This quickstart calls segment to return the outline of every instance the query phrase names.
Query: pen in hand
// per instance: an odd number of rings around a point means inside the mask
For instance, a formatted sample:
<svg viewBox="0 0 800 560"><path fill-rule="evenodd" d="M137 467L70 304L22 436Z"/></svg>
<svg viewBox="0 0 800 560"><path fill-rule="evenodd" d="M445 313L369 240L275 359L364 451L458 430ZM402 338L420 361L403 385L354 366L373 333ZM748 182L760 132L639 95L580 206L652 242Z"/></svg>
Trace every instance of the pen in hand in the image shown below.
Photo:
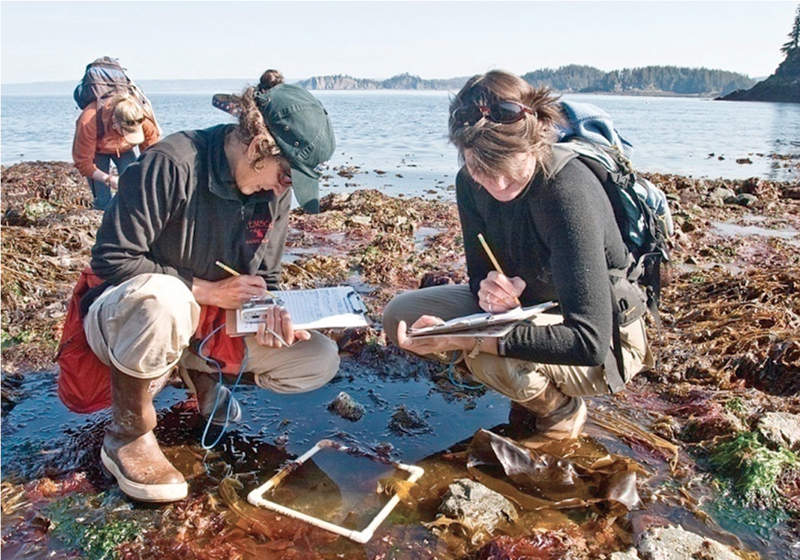
<svg viewBox="0 0 800 560"><path fill-rule="evenodd" d="M506 276L496 258L481 233L477 234L478 239L482 245L489 258L493 264L497 272L505 276ZM518 298L514 296L514 300L518 306L522 306Z"/></svg>

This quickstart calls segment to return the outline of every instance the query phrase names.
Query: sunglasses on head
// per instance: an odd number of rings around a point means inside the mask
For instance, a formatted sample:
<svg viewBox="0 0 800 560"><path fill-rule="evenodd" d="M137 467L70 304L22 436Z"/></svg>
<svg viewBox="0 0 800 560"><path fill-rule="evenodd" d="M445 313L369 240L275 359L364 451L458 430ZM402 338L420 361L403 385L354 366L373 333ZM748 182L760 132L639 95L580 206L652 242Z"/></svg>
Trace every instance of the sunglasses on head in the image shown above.
<svg viewBox="0 0 800 560"><path fill-rule="evenodd" d="M517 102L505 100L487 105L467 105L453 111L452 115L452 119L461 126L472 126L484 118L488 118L492 122L500 124L508 124L520 121L524 118L525 114L536 114L531 108Z"/></svg>

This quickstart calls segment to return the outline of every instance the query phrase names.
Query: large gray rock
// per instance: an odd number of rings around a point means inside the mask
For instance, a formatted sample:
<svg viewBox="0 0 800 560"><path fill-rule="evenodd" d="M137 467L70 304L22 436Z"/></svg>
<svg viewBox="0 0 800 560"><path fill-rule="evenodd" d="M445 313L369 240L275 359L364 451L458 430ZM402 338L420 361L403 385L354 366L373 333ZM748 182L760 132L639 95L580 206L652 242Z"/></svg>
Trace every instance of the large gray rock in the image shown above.
<svg viewBox="0 0 800 560"><path fill-rule="evenodd" d="M718 542L684 530L679 527L656 527L646 531L637 540L637 549L642 560L687 560L691 559L714 560L741 560L741 556L737 554L729 547Z"/></svg>
<svg viewBox="0 0 800 560"><path fill-rule="evenodd" d="M778 445L786 447L795 451L800 451L800 415L782 412L766 412L758 423L757 428L766 439Z"/></svg>
<svg viewBox="0 0 800 560"><path fill-rule="evenodd" d="M491 534L499 523L506 520L515 520L518 515L512 503L500 494L477 482L467 479L459 479L450 485L439 508L440 513L449 518L459 520L475 530L482 529Z"/></svg>

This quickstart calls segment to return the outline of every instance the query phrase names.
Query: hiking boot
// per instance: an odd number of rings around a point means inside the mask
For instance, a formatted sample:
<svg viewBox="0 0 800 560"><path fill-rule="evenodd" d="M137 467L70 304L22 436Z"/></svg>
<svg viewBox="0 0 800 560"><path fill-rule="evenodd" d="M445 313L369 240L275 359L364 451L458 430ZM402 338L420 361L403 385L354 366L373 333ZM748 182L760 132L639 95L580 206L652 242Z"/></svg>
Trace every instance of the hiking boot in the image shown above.
<svg viewBox="0 0 800 560"><path fill-rule="evenodd" d="M158 379L139 379L121 372L111 366L112 420L106 429L101 452L101 462L110 475L116 479L121 491L133 499L145 502L171 502L183 499L188 495L188 486L182 474L170 463L161 450L153 432L157 422L153 399L166 380L167 374Z"/></svg>
<svg viewBox="0 0 800 560"><path fill-rule="evenodd" d="M185 370L181 368L181 375L190 392L196 396L200 413L206 419L213 415L211 423L218 426L226 426L227 424L240 422L242 415L241 407L228 388L221 383L218 375L194 370Z"/></svg>
<svg viewBox="0 0 800 560"><path fill-rule="evenodd" d="M552 383L548 383L544 391L534 398L524 402L514 402L508 419L514 426L514 421L519 426L532 425L537 432L549 438L558 440L575 439L579 437L587 418L588 413L585 401L582 397L571 397L564 394ZM525 410L515 410L514 404Z"/></svg>

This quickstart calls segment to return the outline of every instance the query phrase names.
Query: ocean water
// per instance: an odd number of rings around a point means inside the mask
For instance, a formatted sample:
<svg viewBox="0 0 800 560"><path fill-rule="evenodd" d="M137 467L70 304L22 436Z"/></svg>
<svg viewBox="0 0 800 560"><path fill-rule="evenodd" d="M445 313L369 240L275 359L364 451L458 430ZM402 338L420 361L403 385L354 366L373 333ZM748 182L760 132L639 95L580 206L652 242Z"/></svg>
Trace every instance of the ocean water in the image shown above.
<svg viewBox="0 0 800 560"><path fill-rule="evenodd" d="M800 181L800 171L769 156L774 155L800 155L800 104L722 102L693 98L612 96L606 95L567 95L564 99L593 103L611 114L619 131L635 148L632 159L639 170L699 177L738 179L757 177L768 179ZM458 166L456 151L447 141L447 112L452 93L404 91L314 91L328 110L337 135L337 149L331 161L331 175L323 182L323 193L358 188L378 188L389 194L447 198L454 196L451 188ZM70 95L2 95L0 155L2 165L39 160L71 161L71 147L75 121L80 113ZM150 98L165 134L232 121L231 117L211 106L211 92L199 93L150 93ZM337 174L343 167L354 173L352 177ZM736 159L750 159L751 164L736 163Z"/></svg>

